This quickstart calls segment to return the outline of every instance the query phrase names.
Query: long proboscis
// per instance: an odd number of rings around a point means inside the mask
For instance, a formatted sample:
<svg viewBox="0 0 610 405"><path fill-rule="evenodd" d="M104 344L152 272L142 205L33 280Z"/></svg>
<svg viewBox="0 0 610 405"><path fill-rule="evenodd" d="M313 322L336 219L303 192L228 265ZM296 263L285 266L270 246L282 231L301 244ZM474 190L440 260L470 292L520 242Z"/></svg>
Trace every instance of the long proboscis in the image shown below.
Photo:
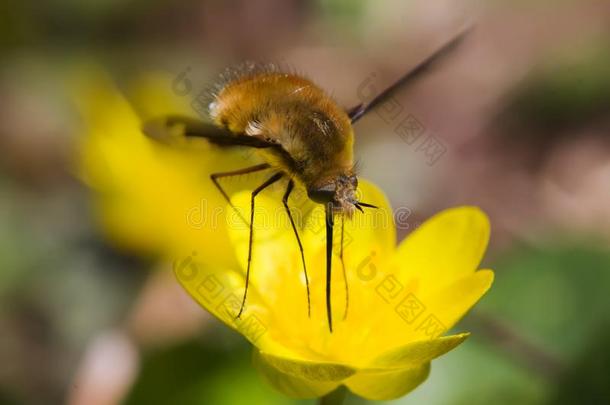
<svg viewBox="0 0 610 405"><path fill-rule="evenodd" d="M332 266L333 235L333 227L334 223L332 202L325 205L326 229L326 299L327 315L329 330L332 334L333 329L332 320L331 286Z"/></svg>
<svg viewBox="0 0 610 405"><path fill-rule="evenodd" d="M326 303L327 315L329 330L332 334L333 330L331 289L332 275L332 264L333 242L334 222L332 202L325 205L326 239ZM354 204L356 208L363 212L362 207L373 208L378 208L377 206L359 201ZM341 241L343 249L343 221L342 224L342 239Z"/></svg>
<svg viewBox="0 0 610 405"><path fill-rule="evenodd" d="M359 120L368 112L380 104L397 90L398 88L407 86L413 83L431 70L434 65L445 57L461 43L468 33L472 30L472 26L469 26L432 54L409 71L393 84L384 90L373 99L367 103L363 103L349 110L349 115L352 124Z"/></svg>

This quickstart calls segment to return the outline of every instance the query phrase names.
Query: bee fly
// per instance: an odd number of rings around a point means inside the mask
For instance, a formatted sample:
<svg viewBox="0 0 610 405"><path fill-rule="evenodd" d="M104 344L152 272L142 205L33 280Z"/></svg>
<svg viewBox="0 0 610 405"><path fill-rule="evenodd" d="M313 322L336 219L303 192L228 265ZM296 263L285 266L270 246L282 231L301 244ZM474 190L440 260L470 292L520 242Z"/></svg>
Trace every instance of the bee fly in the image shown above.
<svg viewBox="0 0 610 405"><path fill-rule="evenodd" d="M259 151L265 163L233 171L211 174L211 180L230 206L239 214L218 179L267 170L273 175L251 192L248 254L244 293L237 319L241 316L245 306L251 269L255 197L266 188L284 178L288 180L282 200L299 248L306 284L308 308L308 315L311 315L310 292L303 247L288 204L288 199L296 184L305 188L309 199L325 206L326 242L326 307L329 331L333 329L331 301L331 279L334 215L341 215L349 218L358 210L377 207L357 199L355 194L358 184L353 158L353 124L385 100L398 88L413 83L460 43L467 32L463 32L447 43L367 103L362 103L348 110L340 108L330 96L306 78L270 67L260 69L248 67L224 81L215 93L209 106L210 123L181 116L170 116L162 119L160 132L158 119L145 124L144 132L153 138L166 142L170 127L181 126L185 137L204 138L213 144L225 147L235 146L253 148ZM343 265L343 223L342 219L340 259Z"/></svg>

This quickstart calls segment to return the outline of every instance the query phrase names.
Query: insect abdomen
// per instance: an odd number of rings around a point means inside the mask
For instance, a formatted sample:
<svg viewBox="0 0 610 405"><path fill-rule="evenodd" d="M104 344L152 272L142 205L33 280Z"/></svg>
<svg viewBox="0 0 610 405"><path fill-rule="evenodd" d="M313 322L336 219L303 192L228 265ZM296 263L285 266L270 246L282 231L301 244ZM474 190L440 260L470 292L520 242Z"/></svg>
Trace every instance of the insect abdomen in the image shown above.
<svg viewBox="0 0 610 405"><path fill-rule="evenodd" d="M283 165L271 156L270 159L287 171L297 171L297 175L305 184L317 178L350 168L353 164L352 157L353 134L349 117L326 93L309 80L297 75L277 72L264 72L247 74L230 81L219 90L210 106L210 115L216 124L228 128L231 132L261 137L281 145L292 158L294 164L290 168Z"/></svg>

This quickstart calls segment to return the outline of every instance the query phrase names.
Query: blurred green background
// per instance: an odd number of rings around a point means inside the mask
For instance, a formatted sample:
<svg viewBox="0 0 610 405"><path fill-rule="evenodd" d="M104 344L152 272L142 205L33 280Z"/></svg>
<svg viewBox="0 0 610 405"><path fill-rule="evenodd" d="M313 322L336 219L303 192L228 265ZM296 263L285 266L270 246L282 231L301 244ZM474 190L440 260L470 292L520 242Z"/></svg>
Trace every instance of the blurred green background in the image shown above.
<svg viewBox="0 0 610 405"><path fill-rule="evenodd" d="M250 350L245 340L206 315L181 290L165 267L110 247L93 221L89 192L74 176L74 143L83 132L67 84L80 65L98 64L124 85L149 71L164 71L176 75L189 66L208 79L223 67L248 59L288 62L330 91L343 106L358 103L357 87L373 72L386 85L471 21L477 28L452 60L410 89L396 95L402 107L444 146L445 153L434 161L401 138L382 114L370 114L358 124L356 154L362 163L361 173L385 189L394 207L405 207L410 214L399 223L399 239L439 209L461 204L480 205L492 218L492 242L484 264L496 271L496 282L481 302L456 328L474 332L465 345L434 362L429 381L395 404L610 404L610 154L610 3L595 1L387 1L341 0L181 1L51 0L43 2L4 0L0 6L0 295L0 404L272 404L313 403L286 399L262 383L250 363ZM347 404L365 404L362 399L347 397Z"/></svg>

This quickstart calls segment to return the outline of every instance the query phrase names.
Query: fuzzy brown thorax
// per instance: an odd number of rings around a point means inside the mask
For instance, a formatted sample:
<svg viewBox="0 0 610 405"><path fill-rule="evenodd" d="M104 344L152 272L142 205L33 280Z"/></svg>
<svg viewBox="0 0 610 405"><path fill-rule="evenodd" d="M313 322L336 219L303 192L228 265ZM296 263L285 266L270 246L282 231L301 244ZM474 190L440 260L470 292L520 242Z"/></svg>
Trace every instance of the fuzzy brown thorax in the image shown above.
<svg viewBox="0 0 610 405"><path fill-rule="evenodd" d="M210 105L210 114L215 123L228 129L232 132L260 138L279 145L289 156L272 149L260 149L262 156L271 165L283 171L305 187L313 200L317 202L333 202L334 210L351 215L354 210L354 194L357 183L353 174L353 132L349 116L331 97L309 80L297 75L278 72L255 72L242 75L228 82L218 91Z"/></svg>

